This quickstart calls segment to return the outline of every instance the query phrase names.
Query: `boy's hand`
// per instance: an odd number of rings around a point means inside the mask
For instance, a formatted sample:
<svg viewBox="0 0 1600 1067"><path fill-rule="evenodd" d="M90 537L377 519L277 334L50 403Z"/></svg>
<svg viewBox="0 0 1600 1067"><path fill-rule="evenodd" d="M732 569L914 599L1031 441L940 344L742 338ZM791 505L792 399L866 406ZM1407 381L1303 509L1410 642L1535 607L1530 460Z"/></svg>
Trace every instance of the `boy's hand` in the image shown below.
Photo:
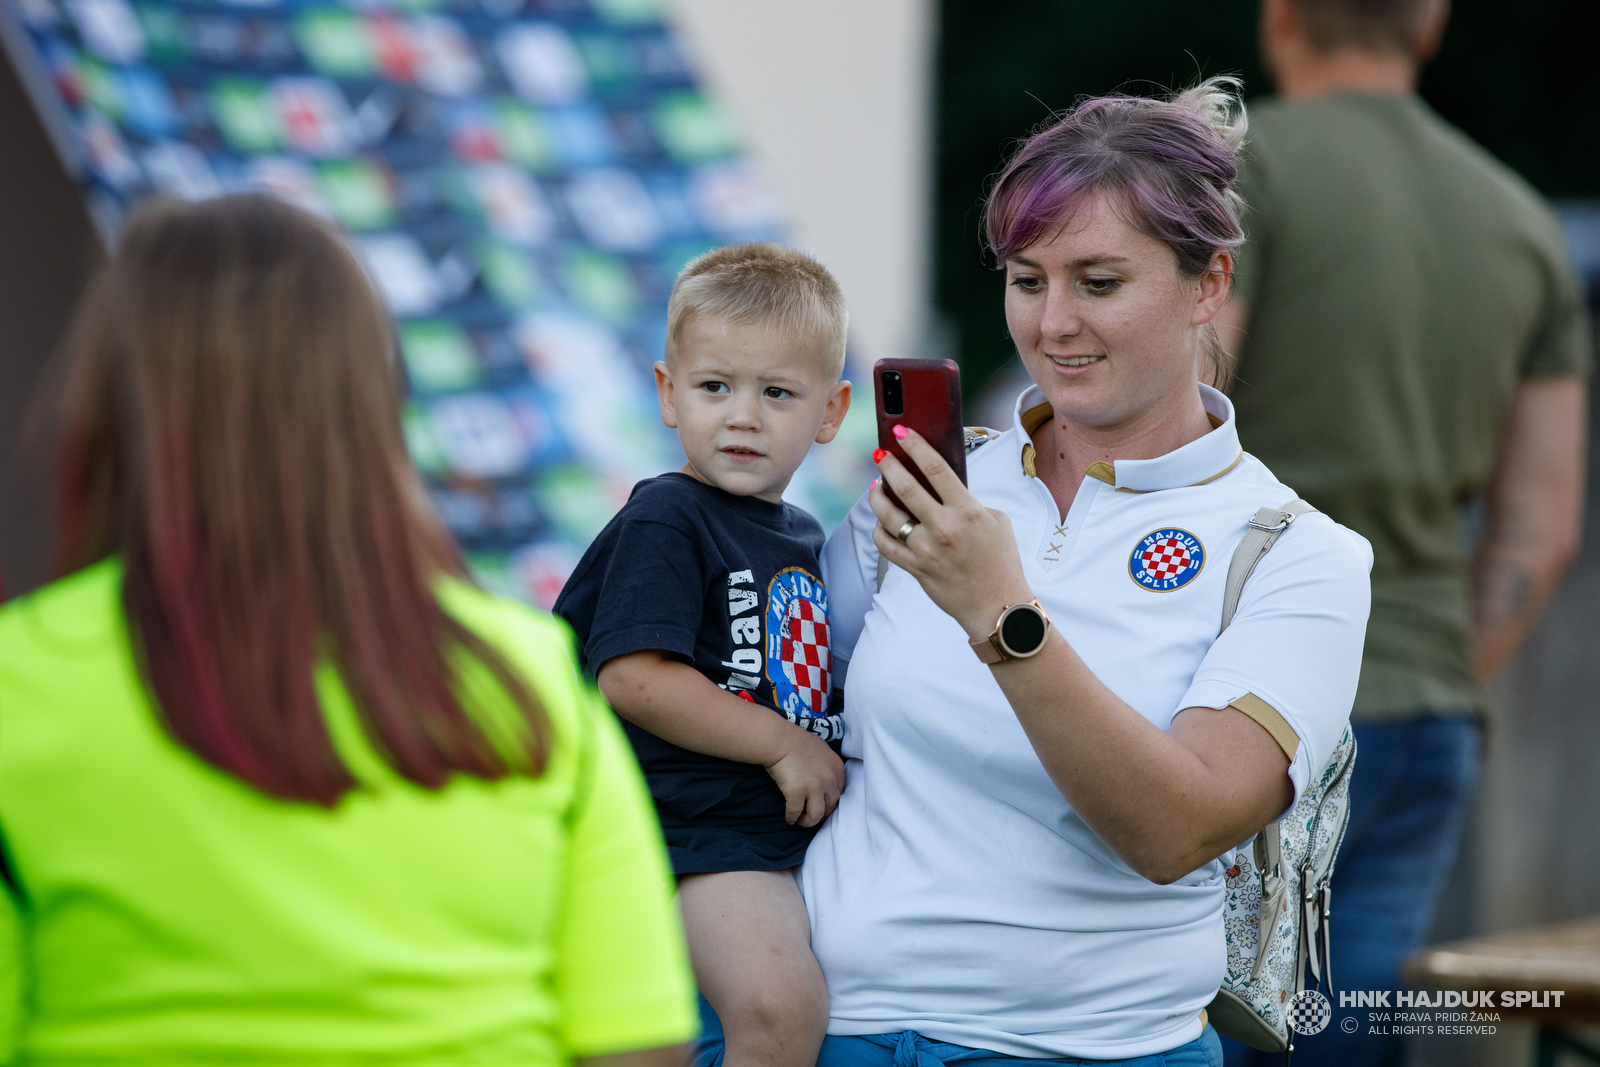
<svg viewBox="0 0 1600 1067"><path fill-rule="evenodd" d="M788 823L808 827L816 826L836 808L846 780L843 761L821 738L797 727L789 731L796 737L780 758L765 767L786 798L785 817Z"/></svg>
<svg viewBox="0 0 1600 1067"><path fill-rule="evenodd" d="M641 651L617 657L602 664L596 681L611 706L625 719L665 740L693 751L764 767L785 796L787 823L814 827L833 811L846 782L842 762L826 742L766 707L744 700L718 687L692 667L659 651Z"/></svg>

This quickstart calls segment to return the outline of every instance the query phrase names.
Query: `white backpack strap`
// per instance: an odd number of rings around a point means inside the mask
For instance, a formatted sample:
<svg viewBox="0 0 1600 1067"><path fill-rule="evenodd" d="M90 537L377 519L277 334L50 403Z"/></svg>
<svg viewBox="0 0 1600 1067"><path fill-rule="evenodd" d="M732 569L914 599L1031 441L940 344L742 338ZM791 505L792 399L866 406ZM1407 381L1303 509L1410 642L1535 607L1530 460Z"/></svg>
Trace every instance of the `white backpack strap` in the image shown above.
<svg viewBox="0 0 1600 1067"><path fill-rule="evenodd" d="M1278 538L1295 519L1316 509L1302 499L1297 498L1278 508L1264 507L1257 511L1231 560L1226 582L1221 624L1224 631L1231 622L1248 578ZM1284 902L1288 879L1282 869L1280 825L1275 821L1267 825L1255 839L1255 859L1263 880L1263 896L1258 917L1258 953L1251 975L1252 983L1258 979L1265 960L1270 931Z"/></svg>
<svg viewBox="0 0 1600 1067"><path fill-rule="evenodd" d="M1263 507L1257 511L1231 560L1226 582L1221 624L1221 629L1225 630L1231 622L1246 582L1268 550L1295 519L1316 509L1302 499L1296 498L1279 508Z"/></svg>
<svg viewBox="0 0 1600 1067"><path fill-rule="evenodd" d="M1288 879L1282 869L1281 836L1278 822L1273 822L1255 837L1253 855L1262 884L1262 896L1257 917L1258 929L1256 958L1250 974L1251 985L1258 980L1265 964L1272 930L1278 921L1288 889Z"/></svg>

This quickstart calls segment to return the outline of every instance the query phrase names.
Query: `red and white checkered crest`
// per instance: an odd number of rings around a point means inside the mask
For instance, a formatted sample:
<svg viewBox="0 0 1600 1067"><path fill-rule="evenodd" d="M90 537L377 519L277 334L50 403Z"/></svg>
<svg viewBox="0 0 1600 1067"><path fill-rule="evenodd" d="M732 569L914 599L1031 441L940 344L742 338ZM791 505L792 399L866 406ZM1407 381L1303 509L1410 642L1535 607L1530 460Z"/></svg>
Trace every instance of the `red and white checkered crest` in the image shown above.
<svg viewBox="0 0 1600 1067"><path fill-rule="evenodd" d="M1187 530L1173 528L1153 531L1141 538L1129 558L1129 575L1141 587L1151 591L1169 591L1184 586L1199 574L1204 565L1205 551L1198 538Z"/></svg>
<svg viewBox="0 0 1600 1067"><path fill-rule="evenodd" d="M794 687L808 713L819 714L826 708L830 686L828 625L825 612L810 600L798 597L791 601L782 625L780 652L781 667L785 676Z"/></svg>
<svg viewBox="0 0 1600 1067"><path fill-rule="evenodd" d="M1158 579L1172 578L1189 568L1191 560L1190 554L1176 537L1166 537L1141 554L1144 570Z"/></svg>

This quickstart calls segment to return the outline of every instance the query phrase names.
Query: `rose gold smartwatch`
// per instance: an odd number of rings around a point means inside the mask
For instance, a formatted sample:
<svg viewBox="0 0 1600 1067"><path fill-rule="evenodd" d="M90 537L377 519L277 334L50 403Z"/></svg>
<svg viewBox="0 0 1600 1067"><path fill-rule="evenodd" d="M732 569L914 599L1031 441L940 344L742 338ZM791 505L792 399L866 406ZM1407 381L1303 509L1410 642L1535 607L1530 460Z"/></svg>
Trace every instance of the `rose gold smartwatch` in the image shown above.
<svg viewBox="0 0 1600 1067"><path fill-rule="evenodd" d="M1000 615L994 631L987 637L968 641L977 656L984 664L993 664L1015 659L1027 658L1037 654L1043 647L1052 624L1048 614L1036 598L1027 602L1006 606Z"/></svg>

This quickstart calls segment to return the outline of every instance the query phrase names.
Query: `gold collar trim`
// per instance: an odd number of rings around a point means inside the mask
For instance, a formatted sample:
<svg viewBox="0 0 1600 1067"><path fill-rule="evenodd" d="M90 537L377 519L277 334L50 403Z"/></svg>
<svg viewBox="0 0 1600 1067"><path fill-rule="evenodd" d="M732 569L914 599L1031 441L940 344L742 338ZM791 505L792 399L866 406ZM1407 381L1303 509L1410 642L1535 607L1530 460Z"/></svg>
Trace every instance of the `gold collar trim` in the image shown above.
<svg viewBox="0 0 1600 1067"><path fill-rule="evenodd" d="M1146 493L1158 490L1141 490L1116 486L1117 477L1113 461L1096 461L1086 469L1085 476L1115 487L1117 492L1136 493ZM1053 417L1053 408L1048 401L1031 408L1021 414L1020 422L1025 435L1029 437ZM1021 453L1021 464L1026 477L1037 478L1037 450L1029 440L1023 446ZM1227 475L1239 466L1244 454L1241 448L1239 455L1226 467L1219 472L1185 487L1195 487L1207 484ZM1207 411L1207 418L1213 430L1221 427L1225 421Z"/></svg>
<svg viewBox="0 0 1600 1067"><path fill-rule="evenodd" d="M1092 465L1085 474L1115 486L1114 464L1102 461ZM1225 476L1237 468L1242 461L1244 453L1241 451L1235 460L1222 470L1206 478L1182 487L1196 487L1208 484ZM1118 486L1116 492L1140 494L1161 491L1159 490L1142 490ZM1096 468L1104 468L1104 471L1096 471ZM1111 477L1105 477L1108 472Z"/></svg>

